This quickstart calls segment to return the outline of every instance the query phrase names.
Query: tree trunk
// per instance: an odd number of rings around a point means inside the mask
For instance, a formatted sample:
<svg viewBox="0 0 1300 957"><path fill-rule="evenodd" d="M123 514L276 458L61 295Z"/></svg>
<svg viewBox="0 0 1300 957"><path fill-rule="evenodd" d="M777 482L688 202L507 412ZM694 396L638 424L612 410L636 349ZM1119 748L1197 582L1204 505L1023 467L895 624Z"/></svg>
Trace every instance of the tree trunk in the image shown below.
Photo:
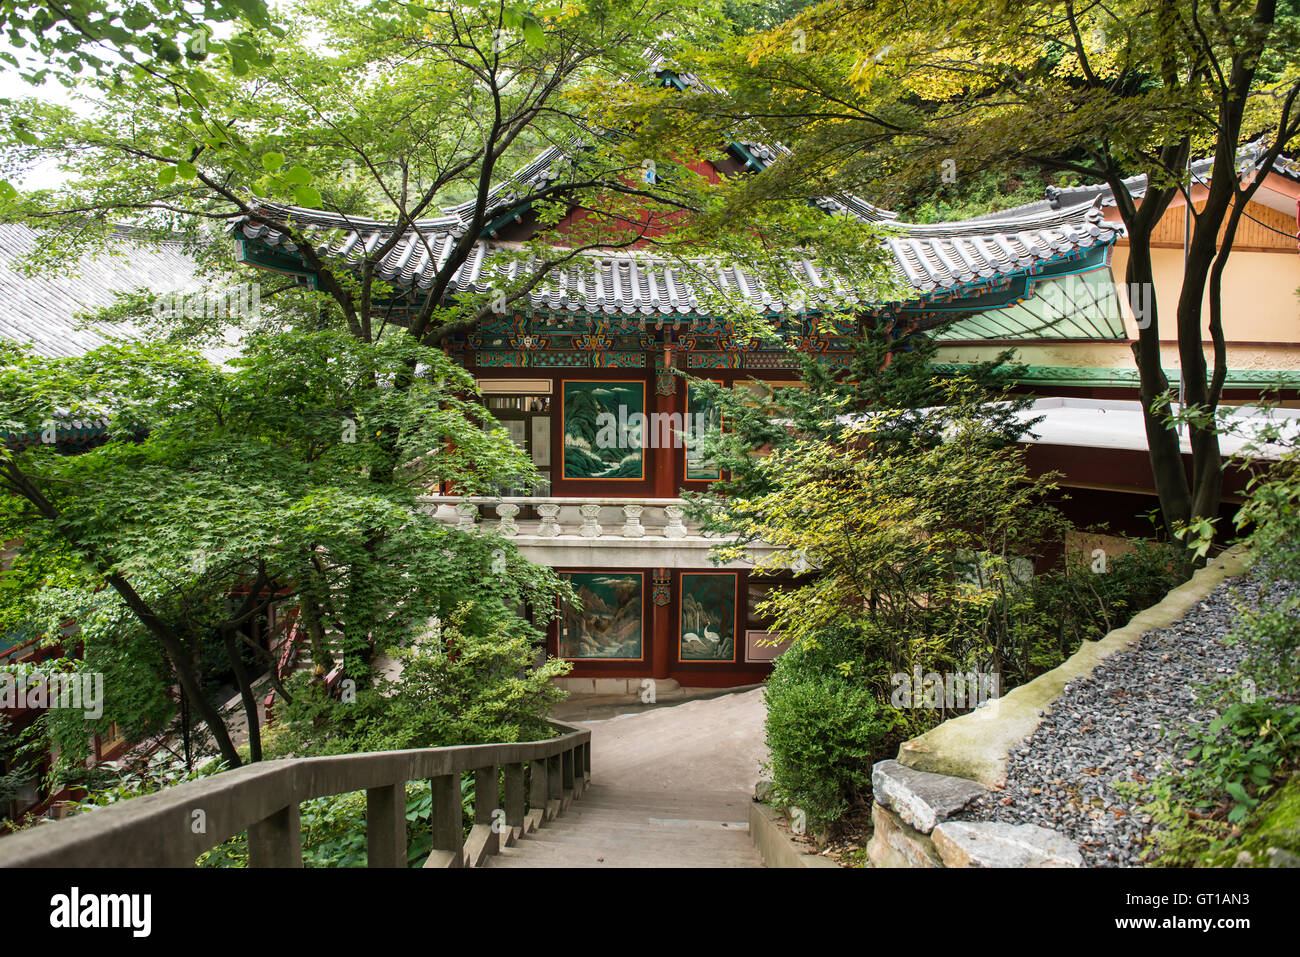
<svg viewBox="0 0 1300 957"><path fill-rule="evenodd" d="M112 572L105 578L140 621L159 640L172 663L188 699L210 730L222 756L232 769L239 767L242 763L227 729L218 711L204 696L191 660L180 636L150 608L121 575Z"/></svg>
<svg viewBox="0 0 1300 957"><path fill-rule="evenodd" d="M310 585L303 588L300 597L300 612L303 623L307 631L311 650L314 676L323 677L332 670L334 663L326 636L317 587L317 581L313 571L309 570L304 573Z"/></svg>
<svg viewBox="0 0 1300 957"><path fill-rule="evenodd" d="M1140 320L1138 340L1132 345L1140 379L1139 391L1154 483L1166 531L1172 536L1179 524L1188 522L1191 514L1191 496L1181 454L1177 432L1165 421L1163 413L1156 408L1156 402L1169 392L1169 384L1161 360L1156 296L1153 292L1141 296L1147 312ZM1150 248L1150 234L1135 235L1130 226L1130 256L1125 273L1129 290L1155 290Z"/></svg>
<svg viewBox="0 0 1300 957"><path fill-rule="evenodd" d="M262 761L262 750L260 736L260 720L256 701L240 651L235 638L235 631L232 626L222 627L222 640L237 682L247 722L250 753L250 762Z"/></svg>

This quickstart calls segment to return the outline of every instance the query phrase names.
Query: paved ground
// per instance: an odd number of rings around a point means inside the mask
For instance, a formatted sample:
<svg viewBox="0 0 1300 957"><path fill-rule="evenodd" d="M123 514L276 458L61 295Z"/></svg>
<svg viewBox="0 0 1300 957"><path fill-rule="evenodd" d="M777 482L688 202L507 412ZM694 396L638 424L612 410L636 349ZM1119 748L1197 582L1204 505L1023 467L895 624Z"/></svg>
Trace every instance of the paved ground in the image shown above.
<svg viewBox="0 0 1300 957"><path fill-rule="evenodd" d="M566 720L592 729L592 785L562 816L490 860L490 867L756 867L762 865L748 834L748 806L766 754L763 739L764 706L761 689L666 707L617 706L623 710L609 717L610 704L597 705L586 718L567 709Z"/></svg>

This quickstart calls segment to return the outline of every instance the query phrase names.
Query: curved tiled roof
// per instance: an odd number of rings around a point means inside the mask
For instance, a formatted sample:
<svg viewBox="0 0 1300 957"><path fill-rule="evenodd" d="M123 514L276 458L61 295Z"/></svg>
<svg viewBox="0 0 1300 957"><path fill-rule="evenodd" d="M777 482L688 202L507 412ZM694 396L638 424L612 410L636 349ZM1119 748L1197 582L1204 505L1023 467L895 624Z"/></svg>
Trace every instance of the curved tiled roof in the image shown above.
<svg viewBox="0 0 1300 957"><path fill-rule="evenodd" d="M1115 241L1120 227L1105 222L1099 209L1085 205L992 223L914 224L887 222L886 247L893 256L895 277L914 293L899 302L947 297L963 288L1013 274L1038 271L1044 265ZM574 264L555 272L528 296L528 304L539 310L653 315L691 314L704 308L706 300L719 293L736 296L765 312L780 313L801 307L772 295L754 274L739 268L701 263L682 264L642 251L596 252L579 255ZM319 237L316 253L345 267L358 265L393 234L392 223L266 204L267 221L291 219ZM407 231L378 265L377 276L401 288L428 289L463 230L445 218L421 221ZM500 282L537 263L518 264L520 244L480 241L453 278L451 294L490 294ZM794 257L789 264L792 279L805 290L805 306L844 299L866 306L882 305L841 286L833 275L810 257ZM283 245L288 237L265 220L244 217L232 226L237 237L275 248Z"/></svg>
<svg viewBox="0 0 1300 957"><path fill-rule="evenodd" d="M78 321L78 315L114 305L117 295L138 289L169 290L192 283L195 264L184 254L179 243L135 243L124 230L103 253L80 260L70 272L45 272L29 276L14 265L36 250L41 240L40 233L24 225L0 224L0 338L31 346L36 353L49 357L77 356L107 343L110 337L142 338L141 329L128 323L102 322L90 327Z"/></svg>

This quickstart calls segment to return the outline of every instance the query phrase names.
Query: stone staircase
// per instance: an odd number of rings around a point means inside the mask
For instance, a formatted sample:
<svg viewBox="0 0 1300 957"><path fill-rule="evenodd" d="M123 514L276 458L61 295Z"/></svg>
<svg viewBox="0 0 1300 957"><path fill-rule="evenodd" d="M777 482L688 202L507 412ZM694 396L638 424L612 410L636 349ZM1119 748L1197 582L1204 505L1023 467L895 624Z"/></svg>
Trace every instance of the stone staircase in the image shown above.
<svg viewBox="0 0 1300 957"><path fill-rule="evenodd" d="M733 791L690 791L634 790L593 783L558 817L521 836L518 843L485 860L486 867L762 867L762 862L748 832L748 793Z"/></svg>

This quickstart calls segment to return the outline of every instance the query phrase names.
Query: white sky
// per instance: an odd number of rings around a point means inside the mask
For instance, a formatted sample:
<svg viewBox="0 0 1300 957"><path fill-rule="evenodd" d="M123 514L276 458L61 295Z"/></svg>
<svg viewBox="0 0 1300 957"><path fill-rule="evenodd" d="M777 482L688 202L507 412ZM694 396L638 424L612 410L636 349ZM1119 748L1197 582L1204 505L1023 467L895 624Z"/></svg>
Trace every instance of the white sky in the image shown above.
<svg viewBox="0 0 1300 957"><path fill-rule="evenodd" d="M85 109L80 105L75 103L72 92L57 81L48 81L37 87L24 80L12 66L5 62L0 72L0 98L17 99L36 97L76 109ZM64 174L56 162L51 161L34 167L24 175L14 178L12 185L21 189L40 189L57 187L64 180ZM5 40L0 40L0 50L18 56L21 60L26 58L32 51L15 49Z"/></svg>
<svg viewBox="0 0 1300 957"><path fill-rule="evenodd" d="M6 62L0 65L0 98L17 99L35 97L71 108L84 115L90 112L88 104L77 98L77 91L69 89L56 80L49 80L39 86L34 86L22 78L17 70ZM48 161L32 168L25 175L14 177L10 182L19 189L36 189L57 188L66 178L66 174L55 161ZM0 35L0 51L12 54L22 62L33 64L33 68L39 67L39 61L32 48L16 49L10 43L6 35ZM228 22L211 25L211 35L219 40L233 34L233 27ZM269 6L274 8L282 4L283 0L270 0Z"/></svg>

